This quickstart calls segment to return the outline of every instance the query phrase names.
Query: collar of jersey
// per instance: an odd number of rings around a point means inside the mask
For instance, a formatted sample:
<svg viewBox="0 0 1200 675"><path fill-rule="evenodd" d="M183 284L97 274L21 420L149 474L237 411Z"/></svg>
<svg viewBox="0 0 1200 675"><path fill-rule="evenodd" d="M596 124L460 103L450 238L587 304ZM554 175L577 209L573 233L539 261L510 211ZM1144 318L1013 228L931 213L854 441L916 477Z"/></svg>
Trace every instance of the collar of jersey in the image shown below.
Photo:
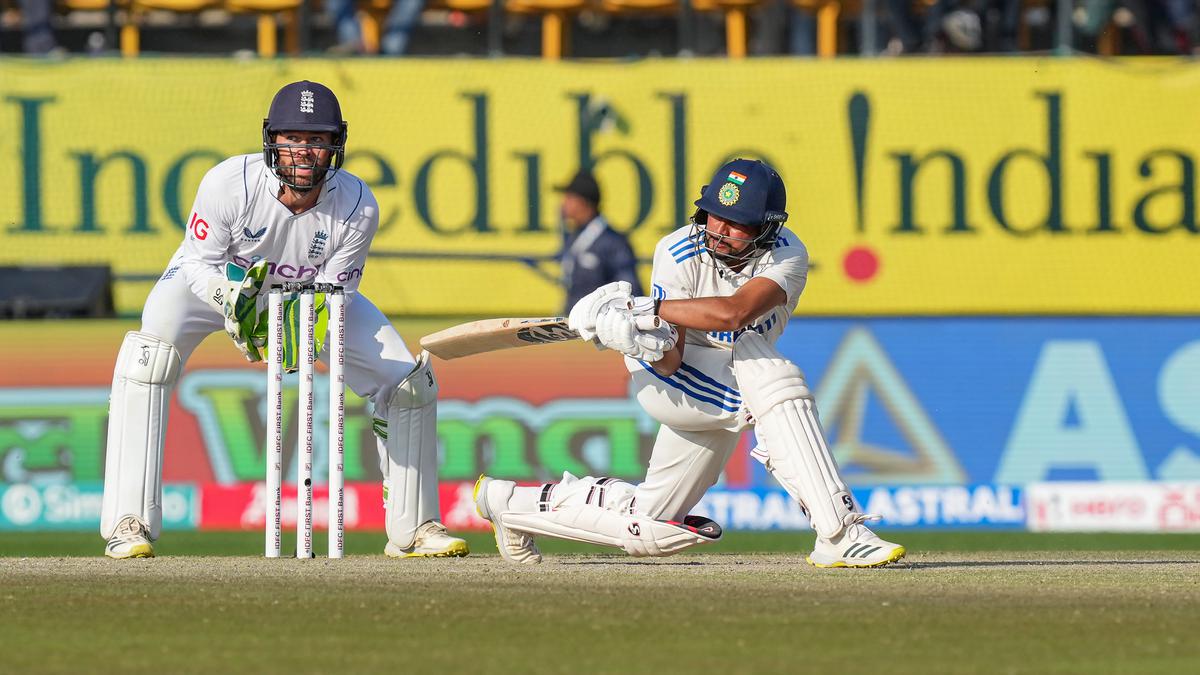
<svg viewBox="0 0 1200 675"><path fill-rule="evenodd" d="M332 179L338 175L335 172L332 177L328 175L322 182L317 202L311 207L300 213L292 213L279 199L277 192L272 195L275 200L280 206L289 211L289 218L293 218L302 216L318 208L326 199L329 193L336 189ZM264 164L264 169L270 179L277 181L281 187L283 184L275 174L268 168Z"/></svg>

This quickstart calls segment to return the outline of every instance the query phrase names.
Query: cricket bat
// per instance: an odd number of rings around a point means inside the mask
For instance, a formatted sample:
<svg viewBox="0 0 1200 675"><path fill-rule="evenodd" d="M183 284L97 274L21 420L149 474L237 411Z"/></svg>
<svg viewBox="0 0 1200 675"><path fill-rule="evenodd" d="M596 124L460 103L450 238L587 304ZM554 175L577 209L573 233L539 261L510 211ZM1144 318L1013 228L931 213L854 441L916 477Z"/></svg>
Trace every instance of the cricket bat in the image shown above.
<svg viewBox="0 0 1200 675"><path fill-rule="evenodd" d="M503 318L485 319L456 325L421 338L420 343L425 350L441 359L448 360L489 352L533 345L556 343L579 339L578 333L569 328L566 317L551 317L547 318ZM634 320L640 330L651 330L661 325L657 316L639 316Z"/></svg>

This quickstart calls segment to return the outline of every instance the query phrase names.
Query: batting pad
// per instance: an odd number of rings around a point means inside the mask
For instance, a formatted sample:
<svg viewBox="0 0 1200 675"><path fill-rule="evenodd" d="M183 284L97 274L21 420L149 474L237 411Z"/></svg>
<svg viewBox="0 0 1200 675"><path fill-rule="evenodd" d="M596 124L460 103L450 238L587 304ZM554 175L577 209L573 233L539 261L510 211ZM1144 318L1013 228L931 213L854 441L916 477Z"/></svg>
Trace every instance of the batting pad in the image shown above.
<svg viewBox="0 0 1200 675"><path fill-rule="evenodd" d="M768 450L767 467L789 494L806 508L813 526L820 537L829 538L837 535L853 517L854 505L850 491L842 480L827 445L816 412L811 393L799 368L785 357L763 336L747 331L734 344L734 370L745 402L756 421L756 431Z"/></svg>
<svg viewBox="0 0 1200 675"><path fill-rule="evenodd" d="M506 512L500 516L504 527L534 535L550 536L575 541L619 548L634 557L668 556L695 545L718 541L722 533L721 528L713 521L697 516L687 516L683 522L661 521L642 516L629 515L594 506L578 506L542 512L530 513Z"/></svg>
<svg viewBox="0 0 1200 675"><path fill-rule="evenodd" d="M387 533L390 541L401 548L412 547L418 527L425 522L439 517L437 465L436 415L438 386L433 374L428 353L422 351L413 370L397 387L390 398L387 410L386 462L384 479L387 486L385 504Z"/></svg>
<svg viewBox="0 0 1200 675"><path fill-rule="evenodd" d="M149 527L151 540L157 539L161 530L162 510L162 458L170 396L181 370L181 357L173 345L150 334L132 331L126 334L118 354L110 398L106 453L105 479L101 517L101 534L106 539L111 537L120 519L127 515L137 516Z"/></svg>

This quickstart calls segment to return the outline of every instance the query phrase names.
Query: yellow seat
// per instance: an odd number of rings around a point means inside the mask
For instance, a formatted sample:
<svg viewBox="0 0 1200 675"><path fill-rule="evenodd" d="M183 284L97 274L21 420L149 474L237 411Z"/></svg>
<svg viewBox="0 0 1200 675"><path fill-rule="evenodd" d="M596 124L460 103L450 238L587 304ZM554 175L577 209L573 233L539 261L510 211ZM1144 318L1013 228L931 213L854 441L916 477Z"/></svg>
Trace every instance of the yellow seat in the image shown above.
<svg viewBox="0 0 1200 675"><path fill-rule="evenodd" d="M382 26L391 7L391 0L364 0L358 4L361 11L359 15L359 22L364 52L370 54L378 54L380 49Z"/></svg>
<svg viewBox="0 0 1200 675"><path fill-rule="evenodd" d="M362 10L359 21L363 44L363 50L370 54L379 54L382 36L382 27L391 8L392 0L363 0L359 5ZM466 13L481 13L490 10L492 0L428 0L424 9L433 10L448 10Z"/></svg>
<svg viewBox="0 0 1200 675"><path fill-rule="evenodd" d="M480 12L489 10L492 4L491 0L430 0L425 6L429 9L441 9L459 11L467 13Z"/></svg>
<svg viewBox="0 0 1200 675"><path fill-rule="evenodd" d="M679 10L680 3L676 0L601 0L600 7L603 11L614 14L645 13L673 14Z"/></svg>
<svg viewBox="0 0 1200 675"><path fill-rule="evenodd" d="M763 3L765 0L692 0L691 5L695 12L721 12L725 15L726 37L726 54L732 58L742 58L746 56L748 40L746 14L750 9ZM617 14L647 13L652 14L671 14L678 13L680 9L680 0L600 0L600 8L607 12Z"/></svg>
<svg viewBox="0 0 1200 675"><path fill-rule="evenodd" d="M109 5L109 0L57 0L60 7L70 11L98 11L107 10ZM116 4L118 8L128 6L127 0L118 0Z"/></svg>
<svg viewBox="0 0 1200 675"><path fill-rule="evenodd" d="M277 19L282 17L285 31L285 48L289 54L299 55L298 12L303 0L225 0L225 7L233 12L257 14L257 49L259 56L267 58L276 56L278 52L277 37Z"/></svg>
<svg viewBox="0 0 1200 675"><path fill-rule="evenodd" d="M219 0L129 0L129 11L126 12L120 35L121 51L123 56L137 56L140 52L140 33L139 24L143 15L149 10L161 10L179 13L197 13L217 6Z"/></svg>
<svg viewBox="0 0 1200 675"><path fill-rule="evenodd" d="M839 50L839 21L844 13L859 11L859 0L791 0L792 5L815 15L817 26L817 55L822 58L828 58L835 57Z"/></svg>
<svg viewBox="0 0 1200 675"><path fill-rule="evenodd" d="M693 0L693 6L699 11L711 11L706 8L711 5L716 11L724 12L726 27L726 53L729 58L744 58L747 53L748 34L747 27L747 14L749 10L761 4L764 0Z"/></svg>
<svg viewBox="0 0 1200 675"><path fill-rule="evenodd" d="M560 60L569 49L570 31L570 17L587 7L586 0L507 0L506 9L515 13L542 15L542 57L549 60Z"/></svg>

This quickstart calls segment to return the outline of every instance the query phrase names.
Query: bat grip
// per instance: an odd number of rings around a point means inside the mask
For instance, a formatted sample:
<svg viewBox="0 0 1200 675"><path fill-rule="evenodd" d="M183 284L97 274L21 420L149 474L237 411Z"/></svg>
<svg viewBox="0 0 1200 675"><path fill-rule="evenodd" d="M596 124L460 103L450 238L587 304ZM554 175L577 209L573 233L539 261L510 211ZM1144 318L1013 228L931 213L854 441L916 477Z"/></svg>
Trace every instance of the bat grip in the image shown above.
<svg viewBox="0 0 1200 675"><path fill-rule="evenodd" d="M660 327L662 323L660 317L653 315L640 315L635 317L635 326L642 331L648 331L656 329Z"/></svg>

